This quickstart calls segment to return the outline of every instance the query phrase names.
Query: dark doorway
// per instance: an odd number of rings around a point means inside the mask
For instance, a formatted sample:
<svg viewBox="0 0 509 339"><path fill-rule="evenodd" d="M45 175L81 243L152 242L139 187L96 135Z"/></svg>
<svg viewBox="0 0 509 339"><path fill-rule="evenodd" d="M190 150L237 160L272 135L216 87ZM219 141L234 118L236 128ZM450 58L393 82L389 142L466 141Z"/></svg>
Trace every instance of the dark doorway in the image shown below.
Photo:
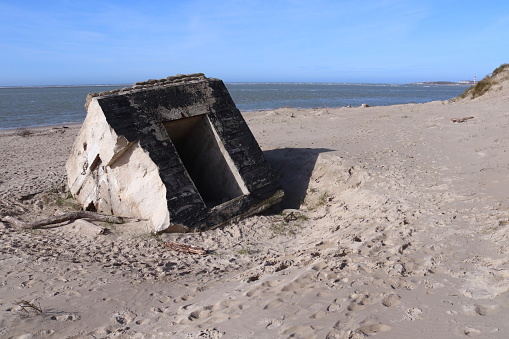
<svg viewBox="0 0 509 339"><path fill-rule="evenodd" d="M237 170L216 134L206 115L197 116L165 122L164 125L178 153L181 160L205 203L209 208L213 207L237 197L248 193L244 183L240 177Z"/></svg>

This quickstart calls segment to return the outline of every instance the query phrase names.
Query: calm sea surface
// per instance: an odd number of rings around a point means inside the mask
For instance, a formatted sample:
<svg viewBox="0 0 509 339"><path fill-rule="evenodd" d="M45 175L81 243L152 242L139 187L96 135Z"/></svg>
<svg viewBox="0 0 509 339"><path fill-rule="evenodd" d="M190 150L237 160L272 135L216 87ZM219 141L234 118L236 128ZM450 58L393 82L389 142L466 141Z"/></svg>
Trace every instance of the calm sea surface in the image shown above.
<svg viewBox="0 0 509 339"><path fill-rule="evenodd" d="M285 107L306 108L329 107L358 106L364 103L374 106L383 106L407 103L422 103L437 100L446 100L460 95L468 86L452 85L421 85L409 84L403 85L381 84L348 84L326 83L226 83L227 87L238 108L242 111L264 110ZM87 93L105 91L117 88L127 87L125 85L113 86L37 87L22 87L0 88L0 129L34 126L40 126L76 122L82 122L86 114L84 107L85 100Z"/></svg>

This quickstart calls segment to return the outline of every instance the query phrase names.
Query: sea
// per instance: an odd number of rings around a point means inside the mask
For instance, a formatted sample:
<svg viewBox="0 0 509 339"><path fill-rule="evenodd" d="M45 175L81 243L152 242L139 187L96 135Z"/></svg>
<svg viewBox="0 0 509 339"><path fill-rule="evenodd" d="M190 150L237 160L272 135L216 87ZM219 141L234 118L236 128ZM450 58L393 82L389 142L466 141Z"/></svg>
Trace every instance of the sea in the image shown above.
<svg viewBox="0 0 509 339"><path fill-rule="evenodd" d="M365 104L372 106L384 106L411 103L423 103L438 100L447 100L458 96L467 89L469 85L417 84L358 84L336 83L225 83L238 109L244 112L275 109L284 107L307 108L358 106ZM86 115L84 105L87 94L110 90L125 87L130 85L96 85L94 86L44 86L22 87L0 87L0 129L12 129L29 127L79 123L83 121Z"/></svg>

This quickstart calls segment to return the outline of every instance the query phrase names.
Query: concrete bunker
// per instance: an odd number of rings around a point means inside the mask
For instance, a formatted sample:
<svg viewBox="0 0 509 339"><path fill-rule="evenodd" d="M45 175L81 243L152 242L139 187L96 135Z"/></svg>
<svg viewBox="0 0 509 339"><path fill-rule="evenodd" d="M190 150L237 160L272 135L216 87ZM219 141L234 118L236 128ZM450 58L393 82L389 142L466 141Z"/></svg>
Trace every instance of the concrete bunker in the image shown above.
<svg viewBox="0 0 509 339"><path fill-rule="evenodd" d="M67 163L68 181L71 192L85 208L94 209L100 212L146 219L153 231L177 231L202 230L222 224L232 219L259 212L282 200L283 193L261 150L221 80L208 78L201 74L186 75L181 75L138 83L131 87L88 95L86 104L87 115Z"/></svg>

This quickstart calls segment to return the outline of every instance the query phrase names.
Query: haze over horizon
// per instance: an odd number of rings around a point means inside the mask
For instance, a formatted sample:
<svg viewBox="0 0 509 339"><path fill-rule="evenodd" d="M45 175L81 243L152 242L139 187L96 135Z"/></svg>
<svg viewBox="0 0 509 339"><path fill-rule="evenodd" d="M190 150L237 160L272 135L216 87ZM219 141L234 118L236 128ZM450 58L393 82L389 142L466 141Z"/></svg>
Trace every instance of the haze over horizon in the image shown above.
<svg viewBox="0 0 509 339"><path fill-rule="evenodd" d="M129 84L151 78L162 78L169 75L201 72L228 82L324 82L347 83L405 83L431 81L452 81L481 79L501 64L508 62L509 46L505 41L509 32L509 3L501 0L480 3L476 1L413 1L391 0L342 1L324 0L312 2L296 0L268 1L157 1L145 3L130 0L101 2L94 0L83 3L61 0L49 2L33 0L18 2L0 0L0 49L0 86L115 84Z"/></svg>

